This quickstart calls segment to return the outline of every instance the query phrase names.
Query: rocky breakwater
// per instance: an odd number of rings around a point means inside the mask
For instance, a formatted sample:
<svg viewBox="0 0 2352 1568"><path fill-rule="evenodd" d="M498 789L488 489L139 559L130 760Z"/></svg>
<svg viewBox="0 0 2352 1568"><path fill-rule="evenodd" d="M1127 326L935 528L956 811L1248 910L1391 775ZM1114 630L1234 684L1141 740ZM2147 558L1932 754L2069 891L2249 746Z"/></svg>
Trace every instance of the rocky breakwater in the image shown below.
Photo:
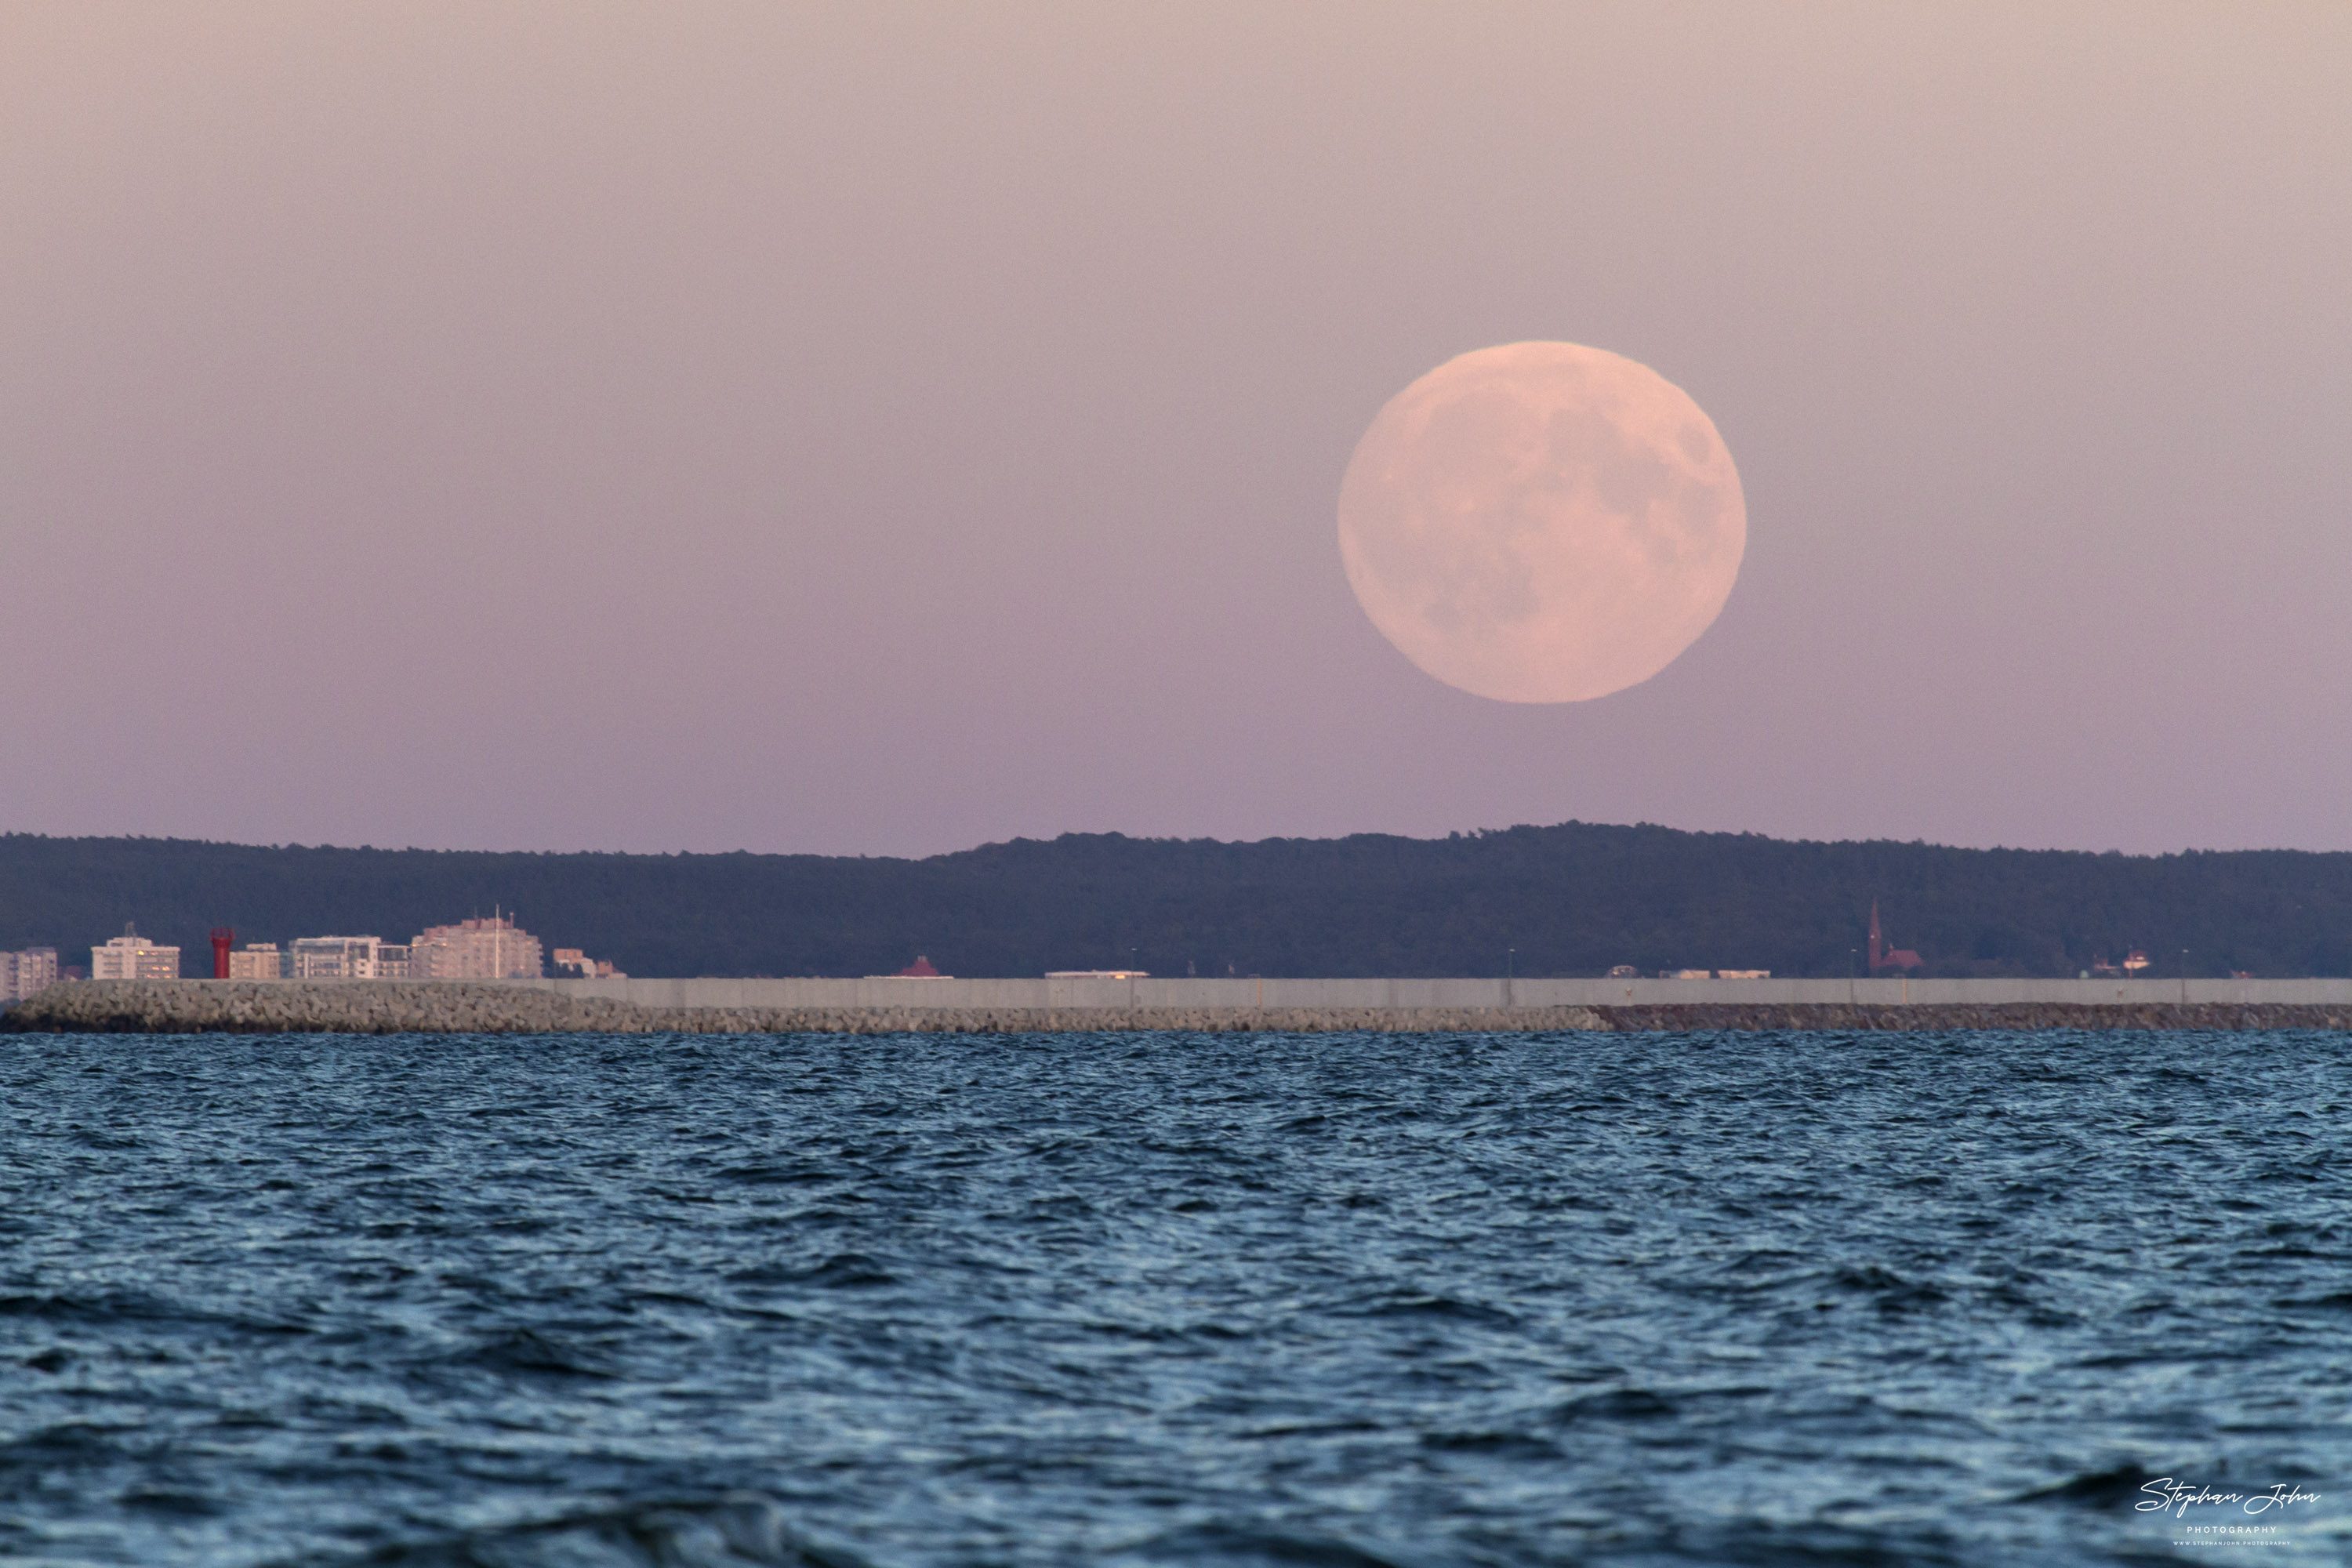
<svg viewBox="0 0 2352 1568"><path fill-rule="evenodd" d="M373 981L72 981L52 985L0 1016L0 1027L14 1032L150 1033L247 1033L559 1032L631 1028L637 1009L610 1004L579 1003L546 992L493 983Z"/></svg>
<svg viewBox="0 0 2352 1568"><path fill-rule="evenodd" d="M2252 1030L2352 1027L2352 1009L2337 1006L2248 1005L1715 1005L1410 1009L1351 1008L656 1008L490 982L77 981L57 984L0 1014L0 1031L95 1033L991 1033L1168 1031L1189 1032L1397 1032L2002 1030L2162 1029Z"/></svg>
<svg viewBox="0 0 2352 1568"><path fill-rule="evenodd" d="M60 984L0 1015L0 1031L81 1033L1022 1033L1060 1031L1312 1032L1360 1030L1399 1032L1547 1031L1608 1027L1598 1010L1574 1007L1495 1009L1300 1009L652 1008L497 983L381 981L81 981Z"/></svg>
<svg viewBox="0 0 2352 1568"><path fill-rule="evenodd" d="M2030 1031L2138 1029L2242 1031L2294 1029L2343 1029L2352 1026L2352 1010L2340 1005L2217 1004L2045 1004L1851 1005L1788 1004L1784 1005L1614 1005L1598 1009L1608 1016L1608 1027L1622 1031L1862 1031L1883 1030Z"/></svg>

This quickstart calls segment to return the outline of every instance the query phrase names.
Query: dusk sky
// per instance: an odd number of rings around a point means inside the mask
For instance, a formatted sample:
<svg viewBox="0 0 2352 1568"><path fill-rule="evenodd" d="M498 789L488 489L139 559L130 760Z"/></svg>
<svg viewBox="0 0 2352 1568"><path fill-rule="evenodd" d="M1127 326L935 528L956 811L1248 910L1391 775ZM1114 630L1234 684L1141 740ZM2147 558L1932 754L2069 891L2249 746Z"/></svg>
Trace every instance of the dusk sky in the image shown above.
<svg viewBox="0 0 2352 1568"><path fill-rule="evenodd" d="M0 830L441 847L924 853L1075 830L1248 838L1587 821L2033 847L2352 847L2352 5L0 5ZM1373 627L1343 574L1334 509L1355 444L1390 398L1454 355L1532 339L1594 345L1655 369L1711 417L1745 489L1746 556L1719 619L1654 679L1583 703L1496 702L1424 675Z"/></svg>

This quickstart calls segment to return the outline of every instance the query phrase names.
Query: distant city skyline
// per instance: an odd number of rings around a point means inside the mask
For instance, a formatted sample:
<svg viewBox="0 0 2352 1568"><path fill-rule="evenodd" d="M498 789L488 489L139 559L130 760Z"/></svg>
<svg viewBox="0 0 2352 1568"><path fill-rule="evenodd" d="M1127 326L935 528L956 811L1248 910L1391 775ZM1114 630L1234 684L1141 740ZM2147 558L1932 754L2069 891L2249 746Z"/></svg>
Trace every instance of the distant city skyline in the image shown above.
<svg viewBox="0 0 2352 1568"><path fill-rule="evenodd" d="M214 927L210 962L184 966L182 947L139 934L135 922L91 949L90 977L100 979L166 979L209 977L240 980L402 979L452 980L540 977L546 969L543 942L509 916L489 916L427 927L407 942L390 942L374 934L297 936L284 944L250 941L239 945L233 928ZM0 1001L24 995L79 971L61 971L55 947L0 953ZM553 956L559 973L626 978L612 963L593 959L578 949L557 949Z"/></svg>
<svg viewBox="0 0 2352 1568"><path fill-rule="evenodd" d="M2352 849L2337 781L2352 773L2352 8L2310 5L1066 7L222 4L138 9L26 0L0 12L0 557L11 679L0 685L0 831L286 844L919 855L1068 831L1242 840L1591 822L1970 846ZM1423 675L1364 616L1343 572L1336 510L1350 453L1391 397L1454 355L1530 339L1595 346L1655 369L1715 422L1746 495L1746 553L1721 616L1658 676L1587 703L1495 702Z"/></svg>

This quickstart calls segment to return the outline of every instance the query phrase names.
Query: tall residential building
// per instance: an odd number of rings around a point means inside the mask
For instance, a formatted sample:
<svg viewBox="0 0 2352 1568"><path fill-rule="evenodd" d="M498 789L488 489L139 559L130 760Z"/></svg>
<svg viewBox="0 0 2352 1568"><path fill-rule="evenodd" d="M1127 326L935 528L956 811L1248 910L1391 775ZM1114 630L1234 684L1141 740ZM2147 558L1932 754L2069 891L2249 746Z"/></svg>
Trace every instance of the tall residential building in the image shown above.
<svg viewBox="0 0 2352 1568"><path fill-rule="evenodd" d="M180 950L175 946L161 946L137 935L134 927L126 925L125 934L92 950L91 979L172 980L179 977Z"/></svg>
<svg viewBox="0 0 2352 1568"><path fill-rule="evenodd" d="M387 943L376 936L325 936L299 939L291 943L286 957L284 972L288 977L303 980L406 978L410 972L409 949L402 944ZM233 976L236 955L232 954Z"/></svg>
<svg viewBox="0 0 2352 1568"><path fill-rule="evenodd" d="M496 916L429 928L416 936L410 946L410 973L415 978L436 979L537 978L542 974L542 948L539 939L520 929L510 917Z"/></svg>
<svg viewBox="0 0 2352 1568"><path fill-rule="evenodd" d="M244 980L282 978L285 973L285 956L274 943L249 943L242 950L229 953L229 978Z"/></svg>
<svg viewBox="0 0 2352 1568"><path fill-rule="evenodd" d="M25 949L16 954L17 996L29 997L59 979L59 964L57 950L49 945Z"/></svg>
<svg viewBox="0 0 2352 1568"><path fill-rule="evenodd" d="M57 981L59 973L56 949L48 947L37 947L13 952L0 952L0 1003L28 998Z"/></svg>

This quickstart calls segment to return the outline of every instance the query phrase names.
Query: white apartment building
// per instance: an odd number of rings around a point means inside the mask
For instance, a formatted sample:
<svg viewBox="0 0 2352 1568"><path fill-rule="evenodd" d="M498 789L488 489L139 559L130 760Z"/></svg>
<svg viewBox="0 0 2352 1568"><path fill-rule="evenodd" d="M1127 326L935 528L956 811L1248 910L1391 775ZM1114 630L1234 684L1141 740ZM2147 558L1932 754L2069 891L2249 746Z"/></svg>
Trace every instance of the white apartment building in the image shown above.
<svg viewBox="0 0 2352 1568"><path fill-rule="evenodd" d="M161 946L137 935L133 927L126 925L125 934L92 950L91 978L96 979L173 980L179 977L180 950L175 946Z"/></svg>
<svg viewBox="0 0 2352 1568"><path fill-rule="evenodd" d="M274 943L252 943L229 954L229 978L242 980L267 979L273 980L284 977L286 956Z"/></svg>
<svg viewBox="0 0 2352 1568"><path fill-rule="evenodd" d="M58 957L55 948L38 947L12 952L0 952L0 1003L28 998L57 981L58 970Z"/></svg>
<svg viewBox="0 0 2352 1568"><path fill-rule="evenodd" d="M407 978L410 973L410 948L402 944L388 943L374 936L322 936L295 940L285 955L284 973L287 977L302 980ZM232 953L232 977L236 977L236 955Z"/></svg>
<svg viewBox="0 0 2352 1568"><path fill-rule="evenodd" d="M543 950L539 939L518 927L510 917L496 916L429 928L417 935L410 945L410 973L419 979L538 978L541 975Z"/></svg>

